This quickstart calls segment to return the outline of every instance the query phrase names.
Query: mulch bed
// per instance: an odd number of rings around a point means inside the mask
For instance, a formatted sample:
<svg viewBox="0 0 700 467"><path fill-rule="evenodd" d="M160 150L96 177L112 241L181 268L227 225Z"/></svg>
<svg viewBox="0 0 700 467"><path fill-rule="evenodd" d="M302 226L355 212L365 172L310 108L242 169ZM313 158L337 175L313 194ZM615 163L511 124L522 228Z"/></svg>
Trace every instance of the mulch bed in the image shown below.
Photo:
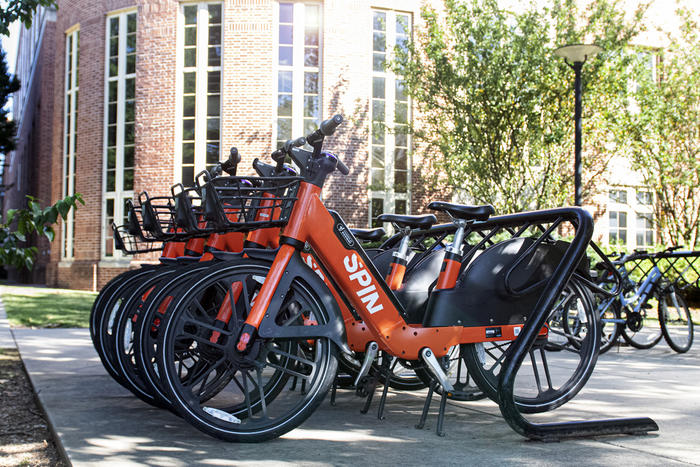
<svg viewBox="0 0 700 467"><path fill-rule="evenodd" d="M44 415L35 398L34 393L17 350L13 349L0 349L0 466L63 466L67 465L58 451Z"/></svg>

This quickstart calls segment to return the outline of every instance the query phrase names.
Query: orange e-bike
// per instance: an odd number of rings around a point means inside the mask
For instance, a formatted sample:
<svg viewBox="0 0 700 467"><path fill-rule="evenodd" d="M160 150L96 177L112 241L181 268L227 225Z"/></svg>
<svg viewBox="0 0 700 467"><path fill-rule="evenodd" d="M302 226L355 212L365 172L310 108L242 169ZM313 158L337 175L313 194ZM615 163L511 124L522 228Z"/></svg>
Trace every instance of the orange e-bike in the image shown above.
<svg viewBox="0 0 700 467"><path fill-rule="evenodd" d="M656 428L650 419L592 422L542 427L525 421L516 403L513 392L516 373L538 337L551 332L546 320L580 265L592 233L590 216L578 208L565 208L482 220L489 215L483 208L470 208L444 203L432 206L458 220L453 235L473 246L467 252L447 251L440 276L432 291L421 322L409 322L405 308L337 213L328 210L321 200L321 190L327 177L336 170L346 176L350 170L334 155L321 150L324 137L332 134L343 118L335 116L306 138L314 151L294 148L290 156L300 168L300 177L280 195L280 219L283 223L278 250L244 250L246 259L218 264L187 285L187 290L173 299L174 309L160 330L157 359L161 381L176 411L201 431L225 440L255 442L277 437L301 424L321 402L332 383L337 365L337 352L352 354L351 346L375 345L393 358L422 362L444 392L440 414L454 388L440 361L452 348L504 341L512 343L503 358L496 390L503 415L516 431L532 438L585 434L599 428L607 432L648 431ZM319 277L305 265L299 254L308 243L329 277L336 292L358 319L354 330L347 327L333 294ZM216 323L219 306L208 308L200 306L214 286L222 288L231 311L226 323ZM597 355L597 339L589 339L588 348L580 354L584 369L569 393L574 395L585 382ZM434 216L393 216L383 218L410 229L428 229L434 222ZM586 326L592 337L599 334L598 321L581 319L576 305L563 316L564 326ZM571 242L553 242L552 237L567 221L576 232ZM241 207L254 201L260 194L248 187L235 195ZM306 383L305 393L283 391L289 378L302 378ZM181 364L184 356L199 363L196 375ZM481 365L479 352L464 355ZM388 280L392 282L401 269L393 266ZM216 391L209 391L209 381L218 381ZM232 284L241 284L240 293L233 293ZM508 240L499 241L500 234L507 234Z"/></svg>

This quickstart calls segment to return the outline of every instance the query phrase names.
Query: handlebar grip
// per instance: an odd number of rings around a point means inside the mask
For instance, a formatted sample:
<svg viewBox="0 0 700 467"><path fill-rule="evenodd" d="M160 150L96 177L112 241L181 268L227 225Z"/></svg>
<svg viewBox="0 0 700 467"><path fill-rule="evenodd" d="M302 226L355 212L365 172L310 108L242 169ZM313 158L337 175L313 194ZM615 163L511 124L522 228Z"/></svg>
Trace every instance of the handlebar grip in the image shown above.
<svg viewBox="0 0 700 467"><path fill-rule="evenodd" d="M338 159L337 164L337 170L338 170L344 175L348 175L349 173L349 169L342 161Z"/></svg>
<svg viewBox="0 0 700 467"><path fill-rule="evenodd" d="M329 119L324 121L320 124L319 129L320 133L324 136L329 136L333 134L338 126L343 122L343 118L341 114L337 114Z"/></svg>
<svg viewBox="0 0 700 467"><path fill-rule="evenodd" d="M229 159L220 163L221 170L224 171L230 175L234 175L235 177L237 166L241 162L241 157L236 147L231 147Z"/></svg>
<svg viewBox="0 0 700 467"><path fill-rule="evenodd" d="M283 147L285 152L288 154L292 147L300 147L306 144L306 138L303 136L293 140L292 139L288 140L285 142Z"/></svg>
<svg viewBox="0 0 700 467"><path fill-rule="evenodd" d="M279 164L283 163L286 158L286 152L281 149L277 149L279 150L275 150L271 155L271 159Z"/></svg>

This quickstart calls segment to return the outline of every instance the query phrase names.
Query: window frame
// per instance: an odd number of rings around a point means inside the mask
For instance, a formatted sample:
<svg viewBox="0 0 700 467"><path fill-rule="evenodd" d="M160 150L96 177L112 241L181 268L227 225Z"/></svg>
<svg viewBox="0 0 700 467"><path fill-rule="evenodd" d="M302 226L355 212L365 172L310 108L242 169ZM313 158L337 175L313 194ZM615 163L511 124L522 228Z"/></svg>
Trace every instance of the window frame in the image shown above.
<svg viewBox="0 0 700 467"><path fill-rule="evenodd" d="M318 116L316 126L323 120L324 111L323 98L323 65L324 37L323 3L315 1L310 2L276 1L273 4L273 16L274 20L273 29L273 71L272 75L273 95L272 107L273 111L272 126L272 147L278 147L283 140L278 141L278 100L280 92L279 85L279 72L284 71L292 71L292 93L291 138L307 135L305 130L304 101L306 95L304 87L305 73L317 73ZM279 65L280 38L279 34L280 20L280 3L293 5L292 28L292 65ZM306 14L307 6L316 6L318 10L318 66L308 66L304 65Z"/></svg>
<svg viewBox="0 0 700 467"><path fill-rule="evenodd" d="M126 80L133 79L136 87L136 64L132 73L127 73L128 16L134 15L136 26L135 34L138 41L138 13L136 8L116 10L108 14L105 19L105 48L103 146L102 195L100 256L102 261L121 261L128 258L123 252L115 248L110 224L107 218L111 218L118 226L121 219L126 219L125 204L127 200L134 198L133 179L132 173L132 189L124 190L125 161L124 154L125 149L126 105ZM109 126L110 99L109 88L112 82L117 82L116 111L116 132L114 190L108 190ZM119 18L117 62L117 72L116 76L110 76L110 60L112 56L110 52L111 31L110 24L113 18ZM106 242L111 240L112 244L111 255L108 255ZM108 216L107 207L112 201L112 215ZM135 62L137 58L136 52L137 43L134 50ZM135 88L134 90L134 106L136 106ZM135 172L135 160L131 170ZM135 116L133 124L135 132Z"/></svg>
<svg viewBox="0 0 700 467"><path fill-rule="evenodd" d="M79 81L80 25L78 24L66 30L65 35L64 70L64 97L62 139L63 144L62 159L62 193L64 198L75 194L77 121L78 111ZM60 255L62 261L72 261L75 256L75 209L71 209L66 219L62 224L62 241Z"/></svg>
<svg viewBox="0 0 700 467"><path fill-rule="evenodd" d="M395 191L396 164L395 155L397 150L395 129L396 121L396 84L402 79L391 70L374 71L374 35L376 31L374 27L374 19L375 13L384 13L386 17L385 38L385 62L391 59L397 42L397 33L396 28L398 15L407 16L409 21L407 38L411 40L413 36L414 19L412 12L379 8L371 8L369 20L372 34L372 49L369 55L369 68L371 72L369 119L370 124L368 141L369 151L368 156L369 173L367 190L368 196L368 225L373 226L382 226L373 221L380 213L375 213L372 206L374 200L381 200L383 207L382 213L396 213L396 202L405 202L405 214L411 213L412 165L412 139L410 134L406 134L406 188L404 193ZM374 150L373 146L374 116L374 78L384 78L384 122L385 127L384 136L384 181L382 189L373 189L373 158ZM413 120L412 101L408 96L406 100L407 110L407 116L406 127L410 126Z"/></svg>
<svg viewBox="0 0 700 467"><path fill-rule="evenodd" d="M185 8L193 6L197 7L196 38L195 94L194 139L194 153L193 172L194 176L206 168L207 130L207 90L208 78L207 74L211 71L219 71L219 152L218 161L222 156L222 129L221 120L223 105L224 40L225 32L225 1L207 1L205 2L182 2L178 3L176 46L176 76L175 93L176 97L175 110L176 119L175 130L175 145L173 171L173 178L175 182L183 182L182 177L183 167L191 164L183 164L183 125L185 54ZM209 22L208 13L210 5L218 5L221 9L220 62L218 66L208 66L208 54Z"/></svg>

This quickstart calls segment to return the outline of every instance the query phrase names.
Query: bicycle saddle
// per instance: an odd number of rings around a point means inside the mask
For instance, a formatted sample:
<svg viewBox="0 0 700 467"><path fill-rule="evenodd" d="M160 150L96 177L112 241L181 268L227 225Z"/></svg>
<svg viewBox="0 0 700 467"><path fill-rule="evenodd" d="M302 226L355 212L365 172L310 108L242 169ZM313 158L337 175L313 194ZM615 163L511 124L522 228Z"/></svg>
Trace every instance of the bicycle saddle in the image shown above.
<svg viewBox="0 0 700 467"><path fill-rule="evenodd" d="M437 220L433 214L423 215L407 215L389 214L385 213L378 216L377 220L381 222L390 222L394 224L398 227L423 228L428 228L434 224Z"/></svg>
<svg viewBox="0 0 700 467"><path fill-rule="evenodd" d="M490 215L495 213L493 206L489 205L474 206L457 204L440 201L432 201L427 207L429 209L446 212L455 218L466 220L473 220L484 221L488 219Z"/></svg>
<svg viewBox="0 0 700 467"><path fill-rule="evenodd" d="M367 229L363 229L351 228L350 230L353 235L358 239L364 241L368 241L372 242L381 240L382 237L386 234L385 229L381 228Z"/></svg>

